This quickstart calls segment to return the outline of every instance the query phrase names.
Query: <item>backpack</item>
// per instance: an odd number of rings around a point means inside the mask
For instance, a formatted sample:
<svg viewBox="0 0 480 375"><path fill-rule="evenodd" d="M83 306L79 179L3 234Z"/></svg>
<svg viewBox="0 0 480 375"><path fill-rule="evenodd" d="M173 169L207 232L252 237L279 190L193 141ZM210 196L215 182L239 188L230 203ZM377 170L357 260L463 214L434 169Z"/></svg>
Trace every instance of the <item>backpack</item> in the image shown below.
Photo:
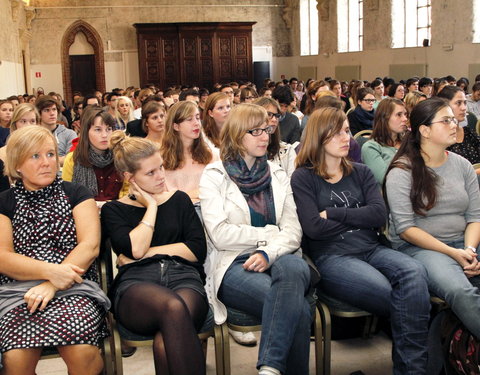
<svg viewBox="0 0 480 375"><path fill-rule="evenodd" d="M471 375L480 374L480 363L479 359L480 355L480 342L465 326L456 316L451 310L447 310L441 324L442 341L445 363L445 371L447 375L455 375L459 374L466 375Z"/></svg>

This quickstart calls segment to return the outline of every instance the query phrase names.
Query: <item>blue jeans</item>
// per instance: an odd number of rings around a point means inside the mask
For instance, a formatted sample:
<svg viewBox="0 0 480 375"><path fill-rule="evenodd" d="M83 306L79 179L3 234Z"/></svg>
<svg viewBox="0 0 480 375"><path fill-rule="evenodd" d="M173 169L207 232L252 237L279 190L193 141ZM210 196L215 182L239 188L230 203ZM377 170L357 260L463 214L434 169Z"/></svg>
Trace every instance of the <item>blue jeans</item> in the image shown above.
<svg viewBox="0 0 480 375"><path fill-rule="evenodd" d="M246 271L242 266L249 256L243 255L236 258L225 274L218 294L219 298L226 306L240 310L261 319L262 323L262 331L257 368L263 365L275 368L283 374L308 374L309 368L310 328L312 320L310 307L305 295L308 291L310 279L310 272L306 263L300 258L290 254L279 257L268 270L262 273Z"/></svg>
<svg viewBox="0 0 480 375"><path fill-rule="evenodd" d="M427 348L428 328L430 305L426 271L420 263L401 253L383 246L379 246L373 250L358 254L336 255L322 255L314 260L321 274L320 289L330 296L377 315L390 316L393 338L393 366L394 374L425 374L427 363Z"/></svg>
<svg viewBox="0 0 480 375"><path fill-rule="evenodd" d="M453 311L465 325L475 336L480 338L480 276L469 278L465 275L461 266L452 258L444 254L434 251L424 249L409 244L402 246L399 250L409 255L423 264L427 270L429 287L432 292L437 296L445 300L450 306ZM456 248L463 249L464 245L463 241L448 243L448 245Z"/></svg>

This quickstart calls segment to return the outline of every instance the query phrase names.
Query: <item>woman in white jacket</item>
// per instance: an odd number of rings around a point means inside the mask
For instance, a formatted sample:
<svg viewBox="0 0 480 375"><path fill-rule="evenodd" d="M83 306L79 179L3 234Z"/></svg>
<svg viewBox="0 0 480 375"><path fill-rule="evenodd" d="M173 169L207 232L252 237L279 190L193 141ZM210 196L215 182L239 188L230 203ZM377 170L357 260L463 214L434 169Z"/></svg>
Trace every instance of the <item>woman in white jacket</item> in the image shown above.
<svg viewBox="0 0 480 375"><path fill-rule="evenodd" d="M221 132L220 142L221 160L207 166L204 171L200 183L200 197L204 224L214 247L207 256L205 267L207 276L206 287L208 298L213 307L216 323L221 324L227 319L226 306L240 310L262 319L262 333L257 366L260 374L308 374L309 344L311 317L310 308L305 296L308 290L310 278L308 266L301 258L299 252L295 253L299 247L302 233L298 220L288 177L282 168L266 160L270 134L276 129L268 125L268 117L265 108L252 104L240 104L233 109Z"/></svg>

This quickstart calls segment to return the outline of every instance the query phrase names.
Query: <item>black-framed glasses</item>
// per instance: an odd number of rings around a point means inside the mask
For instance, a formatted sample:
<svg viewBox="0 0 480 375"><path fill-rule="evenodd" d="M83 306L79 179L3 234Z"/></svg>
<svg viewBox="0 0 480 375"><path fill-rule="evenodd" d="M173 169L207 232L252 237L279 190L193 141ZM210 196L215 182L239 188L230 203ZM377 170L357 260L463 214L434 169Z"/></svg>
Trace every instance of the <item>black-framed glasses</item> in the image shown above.
<svg viewBox="0 0 480 375"><path fill-rule="evenodd" d="M373 103L377 100L375 99L363 99L364 102L371 103Z"/></svg>
<svg viewBox="0 0 480 375"><path fill-rule="evenodd" d="M271 119L274 117L277 119L278 119L282 116L281 115L280 113L274 113L267 111L268 118Z"/></svg>
<svg viewBox="0 0 480 375"><path fill-rule="evenodd" d="M446 117L441 120L436 121L432 122L431 123L431 124L438 123L443 123L445 125L449 125L453 122L456 126L459 123L457 119L453 117Z"/></svg>
<svg viewBox="0 0 480 375"><path fill-rule="evenodd" d="M264 132L269 135L274 133L276 129L276 126L268 126L265 128L256 128L245 131L255 137L262 135L261 134Z"/></svg>

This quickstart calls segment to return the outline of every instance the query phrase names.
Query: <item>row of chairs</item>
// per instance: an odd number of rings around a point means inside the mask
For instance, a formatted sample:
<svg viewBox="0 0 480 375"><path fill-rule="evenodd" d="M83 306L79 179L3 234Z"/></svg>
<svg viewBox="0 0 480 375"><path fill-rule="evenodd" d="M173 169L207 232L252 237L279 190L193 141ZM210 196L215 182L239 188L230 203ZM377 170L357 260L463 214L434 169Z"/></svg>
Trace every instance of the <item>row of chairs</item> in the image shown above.
<svg viewBox="0 0 480 375"><path fill-rule="evenodd" d="M369 337L375 329L376 320L371 314L322 294L315 292L308 296L314 316L313 326L316 375L330 375L331 369L330 365L331 355L331 315L342 317L366 317L366 322L364 328L364 338ZM231 369L229 335L228 330L230 329L241 332L248 332L261 331L261 321L255 317L238 310L227 308L228 317L227 322L221 325L215 325L212 312L210 309L205 323L198 335L204 346L205 351L208 338L212 337L214 340L216 375L231 375ZM129 331L114 319L113 314L108 313L108 321L111 332L111 336L104 345L105 374L112 375L123 375L123 367L121 351L121 340L126 344L133 347L152 346L152 337L138 335ZM105 242L102 250L100 260L101 285L103 289L107 290L113 279L114 264L112 258L112 251L109 241Z"/></svg>

